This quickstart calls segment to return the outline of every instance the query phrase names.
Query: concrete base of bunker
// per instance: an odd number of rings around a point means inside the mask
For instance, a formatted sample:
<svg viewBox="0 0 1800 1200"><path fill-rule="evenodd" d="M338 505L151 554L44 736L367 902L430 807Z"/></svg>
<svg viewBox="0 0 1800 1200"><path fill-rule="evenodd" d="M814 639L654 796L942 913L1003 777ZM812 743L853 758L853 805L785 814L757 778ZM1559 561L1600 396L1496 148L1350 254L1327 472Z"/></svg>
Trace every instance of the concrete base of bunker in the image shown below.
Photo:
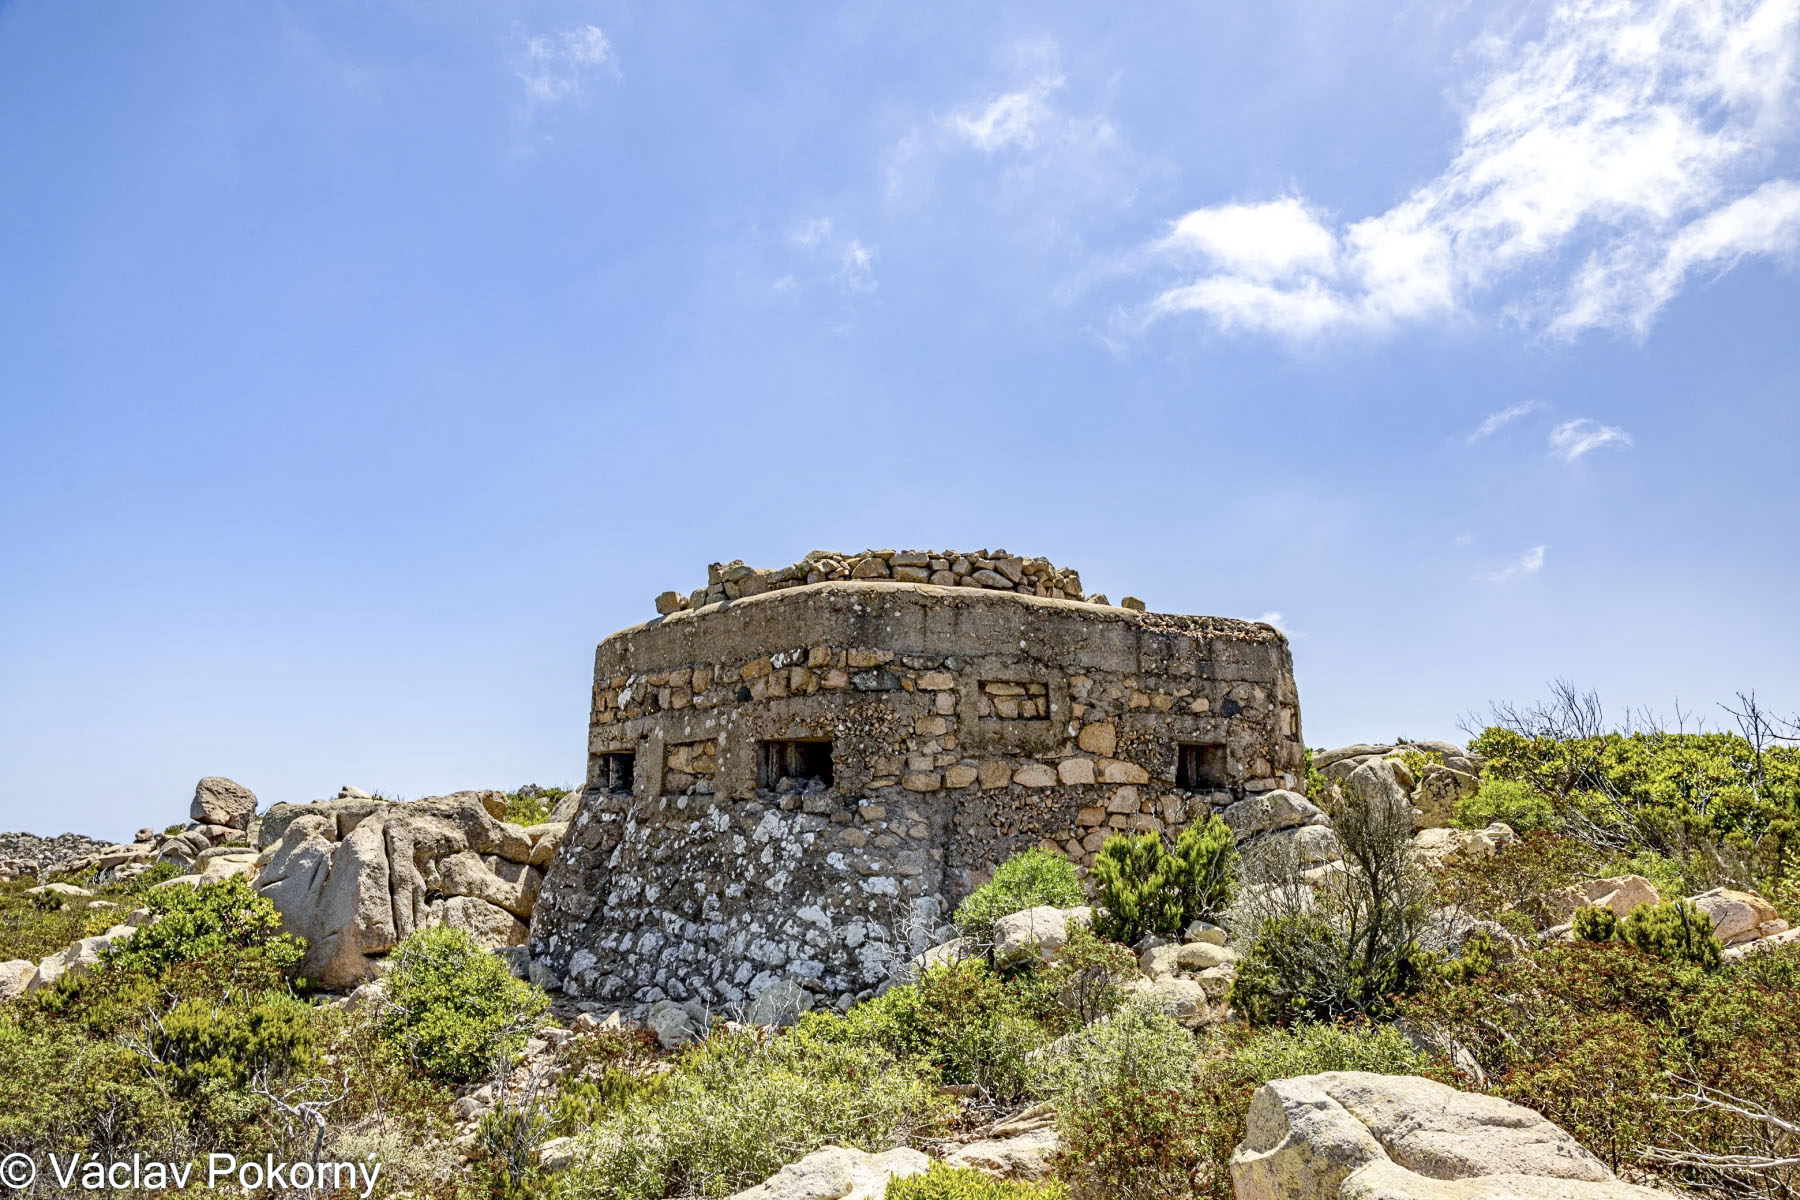
<svg viewBox="0 0 1800 1200"><path fill-rule="evenodd" d="M1010 592L885 581L816 583L688 610L612 635L597 648L587 779L580 806L547 877L532 925L532 954L573 993L630 1007L663 998L727 1007L786 977L827 998L870 993L903 961L940 938L953 906L1012 852L1042 844L1086 863L1111 832L1151 828L1171 831L1244 794L1302 785L1300 719L1286 640L1268 624L1160 614Z"/></svg>

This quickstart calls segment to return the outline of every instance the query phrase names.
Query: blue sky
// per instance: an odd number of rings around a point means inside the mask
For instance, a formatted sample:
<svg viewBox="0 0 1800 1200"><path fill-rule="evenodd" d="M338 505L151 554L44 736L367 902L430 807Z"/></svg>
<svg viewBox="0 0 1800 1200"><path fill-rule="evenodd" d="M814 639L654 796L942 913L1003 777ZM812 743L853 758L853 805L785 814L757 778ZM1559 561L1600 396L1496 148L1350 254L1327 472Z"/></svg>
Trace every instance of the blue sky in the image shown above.
<svg viewBox="0 0 1800 1200"><path fill-rule="evenodd" d="M1795 503L1800 494L1800 0L1563 0L1553 3L740 6L583 3L108 4L20 0L0 5L0 562L0 827L117 835L182 819L197 776L230 774L270 801L315 799L346 783L408 795L580 777L592 645L726 558L781 566L813 547L1002 547L1079 567L1089 587L1168 610L1275 619L1291 633L1308 743L1454 735L1458 715L1568 676L1625 705L1702 711L1750 686L1781 711L1800 709Z"/></svg>

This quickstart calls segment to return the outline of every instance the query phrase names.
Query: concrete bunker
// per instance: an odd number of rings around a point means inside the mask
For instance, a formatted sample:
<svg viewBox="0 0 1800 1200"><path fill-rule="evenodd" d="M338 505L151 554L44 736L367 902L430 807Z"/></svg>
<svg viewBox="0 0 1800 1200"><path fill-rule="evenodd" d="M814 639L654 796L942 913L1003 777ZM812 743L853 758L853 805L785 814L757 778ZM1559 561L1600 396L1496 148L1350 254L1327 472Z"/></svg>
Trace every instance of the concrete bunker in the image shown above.
<svg viewBox="0 0 1800 1200"><path fill-rule="evenodd" d="M605 639L596 653L587 778L578 812L550 870L533 921L532 951L573 993L627 1006L666 998L721 1007L745 1001L785 977L832 1001L870 995L901 962L942 936L953 906L1011 852L1042 844L1085 863L1114 831L1176 828L1247 794L1301 785L1300 717L1286 639L1268 624L1145 612L1070 594L1074 573L981 553L871 552L832 559L863 576L783 583L683 608ZM893 575L898 558L914 573L968 580L980 573L1003 582L932 584ZM866 563L884 553L889 575L870 577Z"/></svg>

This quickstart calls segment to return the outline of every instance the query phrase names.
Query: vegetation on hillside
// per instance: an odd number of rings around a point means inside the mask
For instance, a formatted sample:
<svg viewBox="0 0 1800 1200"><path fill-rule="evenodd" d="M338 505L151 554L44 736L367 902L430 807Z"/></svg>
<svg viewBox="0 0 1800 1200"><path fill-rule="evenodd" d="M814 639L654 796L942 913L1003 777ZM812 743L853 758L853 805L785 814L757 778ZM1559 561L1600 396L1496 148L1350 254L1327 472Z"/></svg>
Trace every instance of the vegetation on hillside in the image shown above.
<svg viewBox="0 0 1800 1200"><path fill-rule="evenodd" d="M1225 1200L1252 1093L1267 1080L1339 1069L1421 1074L1523 1103L1553 1119L1622 1175L1720 1198L1800 1196L1800 945L1734 959L1682 897L1719 884L1756 887L1800 918L1794 749L1771 736L1604 731L1570 717L1567 702L1548 716L1507 710L1475 739L1487 765L1458 815L1470 827L1515 821L1525 835L1488 857L1426 865L1412 851L1410 819L1343 794L1313 772L1314 798L1331 812L1345 863L1325 873L1267 847L1240 861L1222 822L1199 822L1176 838L1119 834L1086 881L1062 856L1036 849L1011 859L957 911L957 924L980 940L1006 912L1037 905L1095 904L1096 924L1076 927L1052 961L991 962L982 955L933 967L842 1013L815 1010L785 1032L726 1026L672 1054L633 1029L545 1035L548 999L457 930L422 930L394 949L384 985L345 1005L293 977L301 948L242 880L196 888L99 888L111 910L0 885L0 956L40 957L142 905L156 918L87 971L0 1006L0 1153L189 1157L219 1146L243 1156L379 1159L385 1195L603 1200L729 1196L822 1146L944 1148L1033 1105L1052 1109L1060 1144L1045 1182L1011 1184L943 1165L891 1185L889 1200ZM1243 956L1229 997L1239 1019L1189 1029L1138 985L1138 938L1171 936L1202 917L1229 926ZM1622 918L1602 908L1578 908L1567 940L1549 894L1575 881L1624 873L1645 875L1665 897ZM517 1085L472 1128L451 1115L460 1095L510 1077ZM516 817L543 819L556 796L521 788ZM564 1169L538 1166L536 1145L570 1137Z"/></svg>

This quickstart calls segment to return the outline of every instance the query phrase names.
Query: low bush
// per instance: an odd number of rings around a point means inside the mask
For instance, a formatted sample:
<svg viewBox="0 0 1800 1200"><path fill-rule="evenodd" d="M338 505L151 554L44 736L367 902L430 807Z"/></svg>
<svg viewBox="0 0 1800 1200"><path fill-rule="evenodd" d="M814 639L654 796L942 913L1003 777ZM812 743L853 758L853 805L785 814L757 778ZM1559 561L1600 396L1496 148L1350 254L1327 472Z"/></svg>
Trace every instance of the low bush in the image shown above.
<svg viewBox="0 0 1800 1200"><path fill-rule="evenodd" d="M787 1035L770 1038L759 1031L717 1032L708 1041L683 1053L656 1097L637 1100L581 1135L580 1165L568 1172L574 1193L597 1200L658 1200L672 1196L725 1197L773 1174L779 1167L831 1143L877 1152L939 1125L949 1112L929 1073L877 1047L826 1030L836 1016L807 1019Z"/></svg>
<svg viewBox="0 0 1800 1200"><path fill-rule="evenodd" d="M1150 829L1135 835L1117 834L1106 839L1091 868L1101 909L1100 932L1107 938L1133 944L1150 932L1180 929L1181 902L1170 886L1170 860L1160 833Z"/></svg>
<svg viewBox="0 0 1800 1200"><path fill-rule="evenodd" d="M183 999L160 1017L145 1039L160 1076L167 1079L176 1092L190 1095L213 1084L241 1087L257 1076L284 1076L309 1064L316 1046L317 1034L306 1007L287 995L268 993L248 1003L222 1004L194 998Z"/></svg>
<svg viewBox="0 0 1800 1200"><path fill-rule="evenodd" d="M1179 1200L1199 1194L1208 1181L1211 1165L1206 1108L1184 1079L1178 1085L1158 1086L1139 1077L1128 1076L1099 1087L1084 1097L1080 1108L1058 1120L1059 1146L1052 1158L1053 1170L1082 1196L1102 1200Z"/></svg>
<svg viewBox="0 0 1800 1200"><path fill-rule="evenodd" d="M562 1069L551 1104L550 1121L551 1137L577 1134L635 1102L653 1099L661 1090L665 1076L649 1069L657 1059L655 1035L643 1029L596 1034L576 1039L561 1064Z"/></svg>
<svg viewBox="0 0 1800 1200"><path fill-rule="evenodd" d="M1572 930L1576 937L1591 942L1609 942L1619 933L1619 922L1616 914L1608 907L1597 905L1588 905L1575 910L1572 919Z"/></svg>
<svg viewBox="0 0 1800 1200"><path fill-rule="evenodd" d="M878 997L853 1008L843 1019L826 1014L809 1014L795 1031L798 1037L871 1044L895 1056L926 1065L941 1083L973 1085L989 1100L1003 1102L1023 1096L1027 1087L1027 1057L1050 1039L1028 1010L1020 988L1009 985L978 958L927 969L915 983L893 987Z"/></svg>
<svg viewBox="0 0 1800 1200"><path fill-rule="evenodd" d="M1557 815L1549 798L1528 784L1509 779L1484 779L1476 792L1463 797L1456 803L1454 824L1466 829L1481 829L1495 822L1503 822L1521 834L1554 829Z"/></svg>
<svg viewBox="0 0 1800 1200"><path fill-rule="evenodd" d="M1432 1067L1431 1057L1415 1048L1392 1024L1352 1023L1308 1023L1291 1029L1275 1030L1245 1040L1229 1054L1230 1068L1259 1083L1329 1071L1363 1071L1387 1074L1426 1074Z"/></svg>
<svg viewBox="0 0 1800 1200"><path fill-rule="evenodd" d="M195 887L180 886L155 889L146 899L153 921L139 928L130 939L107 951L103 957L110 969L153 975L177 963L196 961L218 954L229 954L241 959L259 959L283 971L299 962L304 944L281 931L281 917L271 901L255 892L244 878L235 877Z"/></svg>
<svg viewBox="0 0 1800 1200"><path fill-rule="evenodd" d="M1254 1023L1287 1023L1305 1018L1331 1019L1347 1015L1378 1016L1389 1011L1394 997L1416 990L1431 977L1434 957L1421 947L1421 936L1431 918L1434 884L1411 849L1412 811L1411 805L1337 791L1324 798L1343 852L1343 868L1310 880L1291 843L1272 843L1250 866L1258 885L1237 911L1235 923L1249 942L1230 991L1231 1006Z"/></svg>
<svg viewBox="0 0 1800 1200"><path fill-rule="evenodd" d="M1234 832L1216 813L1203 824L1189 824L1178 837L1172 855L1172 885L1181 901L1180 926L1171 933L1184 929L1194 921L1216 919L1230 904L1237 886L1236 872L1238 861Z"/></svg>
<svg viewBox="0 0 1800 1200"><path fill-rule="evenodd" d="M481 948L466 931L434 926L403 938L391 955L381 1026L381 1035L403 1049L416 1066L431 1077L448 1082L473 1080L493 1070L497 1064L515 1053L539 1022L548 1002L543 992L511 976L501 958Z"/></svg>
<svg viewBox="0 0 1800 1200"><path fill-rule="evenodd" d="M1011 856L999 866L990 880L973 891L957 908L953 921L963 933L978 935L990 929L999 917L1039 905L1066 908L1084 903L1085 897L1074 863L1062 855L1039 848L1032 848Z"/></svg>
<svg viewBox="0 0 1800 1200"><path fill-rule="evenodd" d="M1750 1108L1763 1107L1779 1121L1800 1122L1800 1061L1790 1033L1800 1022L1800 949L1768 952L1710 971L1678 958L1640 952L1621 942L1561 941L1496 964L1491 972L1401 1002L1402 1016L1439 1044L1453 1044L1479 1068L1487 1090L1540 1111L1613 1166L1653 1167L1688 1185L1718 1186L1721 1174L1663 1161L1655 1149L1693 1154L1743 1154L1770 1145L1772 1128L1744 1115ZM1682 1096L1702 1091L1741 1098L1737 1113ZM1783 1195L1779 1189L1751 1193Z"/></svg>
<svg viewBox="0 0 1800 1200"><path fill-rule="evenodd" d="M1191 1076L1199 1049L1194 1035L1154 1005L1129 1001L1108 1017L1063 1036L1032 1062L1034 1094L1054 1100L1061 1115L1075 1112L1114 1085L1131 1079L1157 1090L1183 1087Z"/></svg>
<svg viewBox="0 0 1800 1200"><path fill-rule="evenodd" d="M51 895L30 896L25 892L37 882L28 878L0 883L0 961L15 959L40 960L65 948L76 940L104 932L117 915L116 910L88 910L85 900L70 901Z"/></svg>
<svg viewBox="0 0 1800 1200"><path fill-rule="evenodd" d="M1100 932L1111 939L1130 944L1150 933L1177 934L1195 920L1214 917L1229 904L1236 885L1237 854L1234 835L1222 819L1214 814L1202 825L1191 825L1182 831L1171 853L1158 832L1151 830L1135 835L1117 834L1105 840L1092 869L1102 909Z"/></svg>
<svg viewBox="0 0 1800 1200"><path fill-rule="evenodd" d="M1102 939L1085 924L1075 923L1053 962L1043 971L1045 989L1063 1011L1063 1019L1057 1022L1059 1029L1076 1028L1086 1025L1114 1011L1124 999L1121 982L1138 976L1138 960L1127 947Z"/></svg>
<svg viewBox="0 0 1800 1200"><path fill-rule="evenodd" d="M1104 1198L1182 1197L1192 1193L1196 1173L1205 1161L1203 1116L1189 1089L1198 1049L1195 1037L1159 1009L1140 1003L1127 1003L1108 1017L1062 1037L1036 1064L1038 1092L1056 1102L1059 1145L1052 1166L1080 1195Z"/></svg>
<svg viewBox="0 0 1800 1200"><path fill-rule="evenodd" d="M889 1179L883 1200L1068 1200L1068 1189L1059 1183L999 1180L982 1171L968 1168L955 1168L935 1161L924 1173Z"/></svg>
<svg viewBox="0 0 1800 1200"><path fill-rule="evenodd" d="M91 1040L79 1030L23 1012L16 1016L0 1009L0 1150L37 1156L78 1152L108 1158L121 1152L128 1159L132 1151L172 1150L182 1143L186 1124L181 1106L145 1069L141 1057L111 1040Z"/></svg>
<svg viewBox="0 0 1800 1200"><path fill-rule="evenodd" d="M528 785L506 795L506 812L504 818L507 822L523 826L531 826L545 823L558 802L569 794L569 790L562 788L541 788L534 785Z"/></svg>
<svg viewBox="0 0 1800 1200"><path fill-rule="evenodd" d="M1709 919L1693 905L1681 900L1641 905L1630 912L1618 928L1618 935L1626 943L1643 952L1676 962L1692 964L1707 969L1717 968L1721 961L1722 946Z"/></svg>

